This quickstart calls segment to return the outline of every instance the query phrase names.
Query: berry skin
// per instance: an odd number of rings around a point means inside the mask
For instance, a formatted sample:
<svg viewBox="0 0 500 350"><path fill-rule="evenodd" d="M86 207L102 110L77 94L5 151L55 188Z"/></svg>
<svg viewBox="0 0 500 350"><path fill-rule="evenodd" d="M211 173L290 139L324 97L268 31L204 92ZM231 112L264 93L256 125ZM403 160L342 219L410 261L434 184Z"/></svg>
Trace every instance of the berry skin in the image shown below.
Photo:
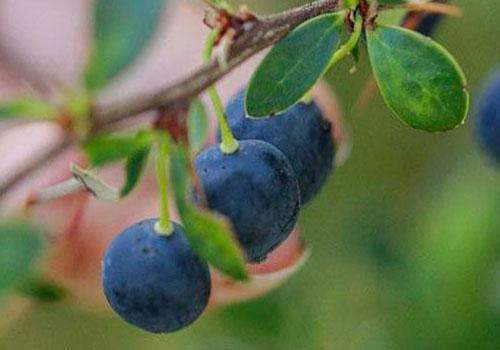
<svg viewBox="0 0 500 350"><path fill-rule="evenodd" d="M245 90L241 90L230 102L226 108L227 121L235 137L240 140L257 139L270 143L283 152L290 162L296 174L299 185L302 205L309 202L320 190L334 166L333 162L335 149L332 139L331 124L323 116L316 103L298 103L280 114L269 118L255 119L246 118L245 107L244 109Z"/></svg>
<svg viewBox="0 0 500 350"><path fill-rule="evenodd" d="M283 153L273 146L265 142L257 140L239 141L239 149L231 154L223 154L218 144L203 150L197 157L195 163L197 176L200 180L208 207L227 217L231 221L237 237L244 249L248 262L259 262L265 259L268 254L288 237L297 220L300 205L298 184L293 169Z"/></svg>
<svg viewBox="0 0 500 350"><path fill-rule="evenodd" d="M485 89L480 96L477 108L477 136L483 148L497 164L500 164L500 69L497 72L493 74Z"/></svg>
<svg viewBox="0 0 500 350"><path fill-rule="evenodd" d="M126 321L149 332L158 333L166 333L175 331L187 326L197 319L207 306L211 288L211 282L208 265L200 260L191 249L182 228L174 223L174 232L168 236L159 236L153 228L158 219L149 219L140 222L128 228L111 242L106 252L103 262L102 274L104 291L106 298L113 309Z"/></svg>

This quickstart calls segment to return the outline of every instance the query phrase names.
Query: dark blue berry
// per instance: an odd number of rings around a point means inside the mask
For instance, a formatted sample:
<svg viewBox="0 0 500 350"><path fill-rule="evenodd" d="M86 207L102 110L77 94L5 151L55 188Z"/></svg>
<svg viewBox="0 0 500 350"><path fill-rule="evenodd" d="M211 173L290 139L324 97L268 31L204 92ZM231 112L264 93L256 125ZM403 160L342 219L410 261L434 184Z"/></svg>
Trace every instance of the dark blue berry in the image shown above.
<svg viewBox="0 0 500 350"><path fill-rule="evenodd" d="M200 180L208 207L222 214L230 219L238 239L245 251L247 259L251 262L258 262L264 260L267 254L287 238L297 220L299 209L299 191L296 177L292 168L286 157L275 147L265 142L257 140L240 141L239 149L234 153L230 154L222 153L218 144L203 150L197 157L195 162L197 175Z"/></svg>
<svg viewBox="0 0 500 350"><path fill-rule="evenodd" d="M333 168L334 146L332 139L331 124L322 116L322 112L314 102L308 103L298 103L280 114L269 118L255 119L246 118L244 106L245 91L241 90L226 107L226 112L228 123L235 137L240 140L257 139L270 143L282 151L289 160L296 174L299 185L302 204L308 203L319 191Z"/></svg>
<svg viewBox="0 0 500 350"><path fill-rule="evenodd" d="M157 219L148 219L140 222L128 228L111 242L104 257L102 273L104 292L107 299L112 308L126 321L147 331L156 333L167 332L172 332L187 326L197 319L207 306L211 288L211 280L207 264L199 259L191 249L182 228L175 223L173 233L168 236L161 236L156 233L154 227Z"/></svg>
<svg viewBox="0 0 500 350"><path fill-rule="evenodd" d="M477 134L479 141L483 148L491 157L496 163L500 164L500 70L493 73L486 87L480 97L477 106Z"/></svg>

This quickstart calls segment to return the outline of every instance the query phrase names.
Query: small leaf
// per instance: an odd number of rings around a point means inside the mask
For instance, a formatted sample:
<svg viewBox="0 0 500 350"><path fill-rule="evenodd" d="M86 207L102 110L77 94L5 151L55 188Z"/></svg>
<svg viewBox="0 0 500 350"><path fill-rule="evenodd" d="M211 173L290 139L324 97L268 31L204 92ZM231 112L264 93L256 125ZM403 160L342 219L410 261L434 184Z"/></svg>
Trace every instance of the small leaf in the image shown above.
<svg viewBox="0 0 500 350"><path fill-rule="evenodd" d="M40 229L28 223L17 220L9 220L0 222L0 292L23 280L30 273L32 266L36 261L40 257L43 245L42 236Z"/></svg>
<svg viewBox="0 0 500 350"><path fill-rule="evenodd" d="M107 184L103 181L96 175L90 170L80 168L76 164L72 164L71 171L75 179L79 181L92 195L98 199L106 201L117 202L120 198L119 191L115 188Z"/></svg>
<svg viewBox="0 0 500 350"><path fill-rule="evenodd" d="M195 99L191 104L188 114L188 121L189 143L190 148L192 154L196 154L205 144L207 139L208 133L208 120L205 107L200 99Z"/></svg>
<svg viewBox="0 0 500 350"><path fill-rule="evenodd" d="M17 291L38 301L47 303L60 301L62 299L67 295L67 291L60 285L54 282L47 280L42 277L34 276L28 276L23 282L16 286Z"/></svg>
<svg viewBox="0 0 500 350"><path fill-rule="evenodd" d="M378 0L379 5L402 5L408 3L408 0Z"/></svg>
<svg viewBox="0 0 500 350"><path fill-rule="evenodd" d="M97 0L94 15L94 41L85 75L85 84L88 90L94 91L104 86L107 82L135 60L149 41L158 25L167 0Z"/></svg>
<svg viewBox="0 0 500 350"><path fill-rule="evenodd" d="M147 147L138 151L127 158L126 171L126 179L125 183L120 192L120 197L124 197L130 193L135 187L138 183L143 172L150 152L150 147Z"/></svg>
<svg viewBox="0 0 500 350"><path fill-rule="evenodd" d="M469 107L469 95L466 89L466 82L463 72L452 56L442 47L430 39L418 33L403 28L379 26L375 31L367 31L368 50L375 77L382 95L386 103L401 120L414 128L429 131L444 131L452 129L463 123L467 115Z"/></svg>
<svg viewBox="0 0 500 350"><path fill-rule="evenodd" d="M241 250L233 238L234 236L231 231L230 224L222 217L211 212L195 207L186 197L188 192L189 182L189 164L187 160L186 151L181 148L181 145L174 148L171 160L171 177L178 209L189 242L194 251L222 272L237 280L245 280L249 278L245 266L245 261Z"/></svg>
<svg viewBox="0 0 500 350"><path fill-rule="evenodd" d="M0 103L0 119L15 118L50 119L48 120L55 119L57 115L57 111L54 107L47 103L43 101L31 98L19 98L19 99L3 102Z"/></svg>
<svg viewBox="0 0 500 350"><path fill-rule="evenodd" d="M145 131L140 131L136 133L119 133L105 134L92 138L83 145L83 149L89 157L90 164L95 167L114 162L129 157L138 152L150 147L154 139L154 137L152 133Z"/></svg>
<svg viewBox="0 0 500 350"><path fill-rule="evenodd" d="M321 15L304 23L295 29L288 35L274 46L258 67L251 79L246 97L246 110L248 115L254 117L266 117L280 112L299 101L314 85L325 72L328 67L332 56L340 44L340 39L343 28L343 13Z"/></svg>

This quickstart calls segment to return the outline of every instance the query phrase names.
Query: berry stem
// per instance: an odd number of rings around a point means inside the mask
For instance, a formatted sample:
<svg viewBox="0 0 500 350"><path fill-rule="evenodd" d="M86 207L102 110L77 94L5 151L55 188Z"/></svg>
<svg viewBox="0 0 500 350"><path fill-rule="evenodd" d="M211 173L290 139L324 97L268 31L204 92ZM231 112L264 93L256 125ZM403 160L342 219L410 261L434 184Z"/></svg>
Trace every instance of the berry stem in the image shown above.
<svg viewBox="0 0 500 350"><path fill-rule="evenodd" d="M223 153L227 154L231 154L237 151L239 147L239 143L235 138L227 122L224 112L222 101L214 85L213 85L206 89L213 105L221 132L221 141L220 148ZM203 53L203 60L206 62L210 62L215 43L220 34L220 28L216 26L210 33L207 39Z"/></svg>
<svg viewBox="0 0 500 350"><path fill-rule="evenodd" d="M168 236L173 233L174 228L172 223L169 219L168 200L168 180L169 156L169 147L168 140L166 135L159 135L157 144L156 161L156 174L158 186L160 194L160 217L155 226L155 231L160 235Z"/></svg>
<svg viewBox="0 0 500 350"><path fill-rule="evenodd" d="M330 61L328 65L328 70L332 68L338 62L348 56L355 47L359 40L361 35L362 29L363 20L361 16L356 16L356 18L353 31L347 42L343 45L335 52Z"/></svg>

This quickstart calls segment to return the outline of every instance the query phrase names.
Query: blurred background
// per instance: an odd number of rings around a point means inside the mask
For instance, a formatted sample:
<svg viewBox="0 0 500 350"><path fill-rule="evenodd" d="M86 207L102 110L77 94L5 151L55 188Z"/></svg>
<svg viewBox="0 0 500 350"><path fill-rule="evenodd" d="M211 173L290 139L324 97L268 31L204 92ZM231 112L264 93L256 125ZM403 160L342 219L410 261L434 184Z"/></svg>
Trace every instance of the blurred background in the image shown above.
<svg viewBox="0 0 500 350"><path fill-rule="evenodd" d="M305 267L280 288L257 300L210 311L191 327L177 333L163 336L148 334L126 324L113 314L100 309L82 308L70 302L37 305L0 332L0 349L242 349L496 349L500 348L500 169L495 169L481 153L473 137L475 118L472 114L464 127L442 134L431 134L410 129L393 117L377 95L362 109L356 108L356 100L371 75L364 51L363 58L356 75L349 75L350 59L343 62L329 74L328 79L339 99L352 135L352 152L346 163L333 174L321 194L302 211L300 222L302 235L312 249L312 254ZM474 102L487 74L500 63L500 2L487 0L453 1L464 10L463 18L445 18L434 37L448 48L465 70ZM280 0L249 0L244 3L259 13L269 13L305 2Z"/></svg>

